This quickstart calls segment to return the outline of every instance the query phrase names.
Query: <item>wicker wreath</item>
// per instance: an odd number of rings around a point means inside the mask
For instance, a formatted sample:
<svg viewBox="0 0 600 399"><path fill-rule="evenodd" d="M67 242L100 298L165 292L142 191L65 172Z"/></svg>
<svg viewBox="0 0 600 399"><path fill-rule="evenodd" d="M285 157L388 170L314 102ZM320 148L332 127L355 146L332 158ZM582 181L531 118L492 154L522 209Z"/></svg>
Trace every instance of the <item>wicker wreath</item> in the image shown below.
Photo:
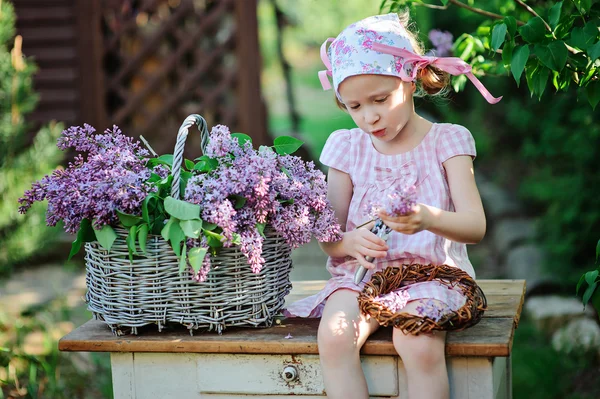
<svg viewBox="0 0 600 399"><path fill-rule="evenodd" d="M413 264L400 267L389 267L382 271L374 273L371 279L365 286L358 298L359 307L361 312L374 318L383 326L391 325L400 329L405 333L416 335L420 333L428 333L434 330L455 331L462 330L478 323L487 307L487 300L482 290L468 274L459 268L445 265L427 265ZM394 313L375 299L408 284L429 281L436 280L449 287L456 287L467 297L465 305L437 321L425 316L420 316L404 312Z"/></svg>

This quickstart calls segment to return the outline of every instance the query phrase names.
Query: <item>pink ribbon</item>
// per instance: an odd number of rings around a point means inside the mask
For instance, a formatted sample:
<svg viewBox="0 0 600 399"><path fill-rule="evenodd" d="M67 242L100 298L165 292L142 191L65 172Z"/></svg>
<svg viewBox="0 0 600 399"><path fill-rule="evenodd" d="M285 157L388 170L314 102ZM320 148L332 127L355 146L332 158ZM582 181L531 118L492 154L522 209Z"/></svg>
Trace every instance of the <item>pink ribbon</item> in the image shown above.
<svg viewBox="0 0 600 399"><path fill-rule="evenodd" d="M491 104L497 104L502 98L502 96L495 98L491 94L479 80L472 73L472 67L462 59L457 57L441 57L421 56L413 53L403 48L395 47L378 43L373 43L371 47L373 50L392 55L402 57L405 64L409 63L413 64L410 76L406 75L405 67L400 72L400 76L403 81L414 81L418 70L432 64L437 68L454 76L464 74L473 84L487 101ZM327 76L332 76L331 67L326 48L328 42L332 42L335 38L327 38L321 46L320 52L321 58L327 70L318 71L318 75L324 91L331 89L331 85Z"/></svg>
<svg viewBox="0 0 600 399"><path fill-rule="evenodd" d="M331 85L328 78L332 76L331 65L329 59L327 55L327 42L332 42L336 39L331 37L325 40L321 46L320 51L320 55L323 62L327 70L322 70L318 72L318 76L323 88L323 90L327 90L331 89Z"/></svg>
<svg viewBox="0 0 600 399"><path fill-rule="evenodd" d="M405 49L374 42L371 49L384 53L402 57L405 63L414 63L411 75L411 80L415 79L418 69L424 68L428 65L433 65L439 69L455 76L463 74L472 82L482 95L490 104L497 104L503 96L495 98L491 94L484 86L472 73L472 67L462 59L457 57L441 57L421 56L413 53ZM404 67L401 73L404 74Z"/></svg>

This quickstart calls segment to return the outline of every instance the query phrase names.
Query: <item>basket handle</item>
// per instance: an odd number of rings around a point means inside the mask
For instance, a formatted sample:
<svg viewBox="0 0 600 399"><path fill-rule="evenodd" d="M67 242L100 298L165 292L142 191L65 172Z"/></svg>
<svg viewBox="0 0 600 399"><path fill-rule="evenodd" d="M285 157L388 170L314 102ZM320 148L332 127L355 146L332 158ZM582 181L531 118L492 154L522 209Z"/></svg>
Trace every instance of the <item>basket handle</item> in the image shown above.
<svg viewBox="0 0 600 399"><path fill-rule="evenodd" d="M183 162L183 155L185 143L188 135L189 128L195 124L197 125L201 135L201 148L203 153L204 153L209 140L209 134L206 121L203 117L197 114L190 114L184 121L179 129L175 146L173 163L172 168L173 179L172 183L171 194L173 198L179 199L180 191L180 182L181 166Z"/></svg>

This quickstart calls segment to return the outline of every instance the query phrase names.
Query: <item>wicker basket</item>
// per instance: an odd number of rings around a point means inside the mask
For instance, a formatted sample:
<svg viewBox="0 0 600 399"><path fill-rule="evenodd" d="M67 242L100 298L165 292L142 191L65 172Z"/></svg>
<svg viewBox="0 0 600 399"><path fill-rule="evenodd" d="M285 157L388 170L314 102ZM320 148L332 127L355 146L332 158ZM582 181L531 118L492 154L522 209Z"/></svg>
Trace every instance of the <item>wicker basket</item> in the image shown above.
<svg viewBox="0 0 600 399"><path fill-rule="evenodd" d="M87 286L86 301L95 318L106 322L114 333L120 335L130 329L133 334L137 334L137 328L151 324L157 324L159 331L168 324L175 323L187 326L191 333L197 329L220 332L228 326L265 327L271 326L275 315L284 307L284 299L291 289L289 274L292 267L291 250L285 240L268 227L265 231L262 256L266 262L260 273L253 274L246 258L236 247L222 248L217 256L211 257L211 268L206 281L199 283L192 281L187 273L179 274L178 259L168 242L159 236L149 235L146 255L135 257L131 262L126 241L127 230L116 229L117 237L109 253L96 242L86 243L86 280ZM208 131L204 119L197 115L190 115L181 126L175 148L173 165L174 175L171 197L179 198L179 171L183 156L183 148L189 127L196 123L202 134L202 149L208 143Z"/></svg>
<svg viewBox="0 0 600 399"><path fill-rule="evenodd" d="M421 333L428 333L434 330L457 331L475 325L480 321L487 306L487 300L482 290L470 276L462 270L455 267L444 265L439 266L413 264L400 267L389 267L382 271L374 273L371 279L365 286L358 298L360 311L374 318L383 326L391 325L413 335ZM445 285L456 287L462 291L466 298L466 303L456 311L437 321L425 316L420 316L404 312L393 312L375 299L379 296L387 294L407 284L430 281L436 280Z"/></svg>

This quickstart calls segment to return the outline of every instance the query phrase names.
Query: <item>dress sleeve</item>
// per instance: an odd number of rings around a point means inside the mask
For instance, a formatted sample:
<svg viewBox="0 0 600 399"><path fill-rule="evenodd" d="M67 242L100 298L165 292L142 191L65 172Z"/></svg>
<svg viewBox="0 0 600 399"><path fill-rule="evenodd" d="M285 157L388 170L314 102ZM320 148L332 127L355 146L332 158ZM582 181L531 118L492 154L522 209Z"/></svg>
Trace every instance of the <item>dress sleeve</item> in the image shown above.
<svg viewBox="0 0 600 399"><path fill-rule="evenodd" d="M461 155L466 155L470 156L474 159L476 156L476 151L474 138L468 129L459 125L448 125L440 133L437 142L436 149L439 162L442 163L453 157Z"/></svg>
<svg viewBox="0 0 600 399"><path fill-rule="evenodd" d="M351 141L351 132L346 129L342 129L333 132L329 137L321 153L320 160L321 163L327 166L341 171L346 173L350 173L352 164L351 162L354 158L351 152L352 148Z"/></svg>

